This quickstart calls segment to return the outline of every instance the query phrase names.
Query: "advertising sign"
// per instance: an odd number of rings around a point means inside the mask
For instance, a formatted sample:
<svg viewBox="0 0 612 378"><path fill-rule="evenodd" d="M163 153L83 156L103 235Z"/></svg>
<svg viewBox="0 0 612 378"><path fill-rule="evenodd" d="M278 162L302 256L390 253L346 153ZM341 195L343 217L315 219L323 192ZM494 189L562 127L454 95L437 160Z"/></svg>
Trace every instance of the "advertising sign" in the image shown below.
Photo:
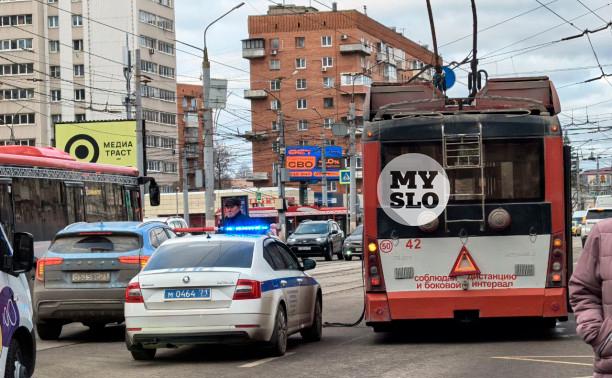
<svg viewBox="0 0 612 378"><path fill-rule="evenodd" d="M285 168L287 169L290 181L320 181L322 177L322 169L321 148L318 146L288 146L286 150ZM338 181L339 177L339 173L342 166L343 152L341 146L325 146L326 174L327 179L333 181Z"/></svg>
<svg viewBox="0 0 612 378"><path fill-rule="evenodd" d="M118 120L116 121L104 121L59 123L55 123L55 143L56 147L68 153L79 161L85 162L109 164L113 165L137 167L136 121L132 120Z"/></svg>

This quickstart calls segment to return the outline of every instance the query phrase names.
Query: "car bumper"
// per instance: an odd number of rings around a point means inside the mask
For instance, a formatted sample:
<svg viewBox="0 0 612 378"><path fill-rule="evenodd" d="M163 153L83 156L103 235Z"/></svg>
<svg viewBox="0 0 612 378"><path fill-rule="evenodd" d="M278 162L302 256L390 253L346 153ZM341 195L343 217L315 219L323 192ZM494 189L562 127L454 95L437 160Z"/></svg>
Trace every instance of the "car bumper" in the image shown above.
<svg viewBox="0 0 612 378"><path fill-rule="evenodd" d="M254 314L248 313L232 314L222 311L213 314L208 311L197 312L187 315L173 314L167 311L163 311L164 314L157 314L153 316L134 316L126 315L126 328L128 349L132 346L159 348L170 346L197 344L223 344L246 343L252 341L268 341L271 337L274 327L274 316L267 314Z"/></svg>
<svg viewBox="0 0 612 378"><path fill-rule="evenodd" d="M343 248L342 252L344 256L349 256L347 255L356 256L361 256L363 255L363 251L362 246L359 246L349 245L347 246L343 246Z"/></svg>
<svg viewBox="0 0 612 378"><path fill-rule="evenodd" d="M326 249L326 245L314 244L295 244L293 245L289 245L290 249L298 256L320 256L324 255Z"/></svg>
<svg viewBox="0 0 612 378"><path fill-rule="evenodd" d="M34 287L34 291L33 295L37 321L59 320L68 322L73 321L99 321L109 322L122 321L124 318L124 304L125 288L99 289L47 289L38 283Z"/></svg>

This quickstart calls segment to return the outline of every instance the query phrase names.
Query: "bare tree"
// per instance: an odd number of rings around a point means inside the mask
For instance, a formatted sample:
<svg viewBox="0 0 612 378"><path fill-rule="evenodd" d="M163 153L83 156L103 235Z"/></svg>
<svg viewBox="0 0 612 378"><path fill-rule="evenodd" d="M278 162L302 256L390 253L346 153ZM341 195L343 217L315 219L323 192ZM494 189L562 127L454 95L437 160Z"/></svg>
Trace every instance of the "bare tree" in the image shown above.
<svg viewBox="0 0 612 378"><path fill-rule="evenodd" d="M219 144L215 146L214 154L215 174L215 185L216 189L229 189L230 183L232 177L232 173L231 165L232 159L231 152L226 146Z"/></svg>

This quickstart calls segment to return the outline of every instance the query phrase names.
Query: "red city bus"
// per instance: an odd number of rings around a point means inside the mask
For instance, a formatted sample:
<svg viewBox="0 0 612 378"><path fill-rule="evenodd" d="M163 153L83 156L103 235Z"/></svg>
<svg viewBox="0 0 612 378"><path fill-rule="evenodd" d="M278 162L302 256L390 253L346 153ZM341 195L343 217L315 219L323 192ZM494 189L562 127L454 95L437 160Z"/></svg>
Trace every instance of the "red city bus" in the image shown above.
<svg viewBox="0 0 612 378"><path fill-rule="evenodd" d="M368 251L364 263L366 322L376 331L386 329L396 321L423 319L535 318L548 326L554 326L557 320L568 320L567 284L572 268L571 238L570 233L569 146L564 146L559 120L560 104L554 87L547 77L492 79L472 99L449 99L428 83L402 85L373 85L371 89L367 123L363 134L364 250ZM401 224L386 212L378 195L378 180L386 165L396 157L416 153L426 155L440 164L448 178L450 192L446 208L435 220L423 225L412 226ZM410 206L407 200L395 204Z"/></svg>
<svg viewBox="0 0 612 378"><path fill-rule="evenodd" d="M43 148L27 146L0 146L0 220L11 235L13 231L24 231L32 233L36 241L50 241L57 231L71 223L82 221L94 222L101 221L142 220L142 211L139 185L145 181L151 181L151 189L157 187L153 180L139 177L137 170L133 168L80 162L64 152L50 147Z"/></svg>

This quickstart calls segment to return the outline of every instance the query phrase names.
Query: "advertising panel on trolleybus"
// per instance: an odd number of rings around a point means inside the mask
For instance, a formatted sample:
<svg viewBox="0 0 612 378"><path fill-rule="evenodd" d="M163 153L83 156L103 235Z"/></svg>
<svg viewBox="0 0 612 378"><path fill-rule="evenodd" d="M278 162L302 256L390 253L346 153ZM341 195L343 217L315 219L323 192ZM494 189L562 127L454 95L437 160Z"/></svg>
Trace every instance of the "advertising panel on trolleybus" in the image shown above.
<svg viewBox="0 0 612 378"><path fill-rule="evenodd" d="M534 317L551 326L567 317L567 281L571 272L571 238L568 234L568 219L566 165L568 149L564 147L558 119L559 106L554 87L548 78L493 79L470 101L460 104L446 98L430 84L412 84L421 91L396 91L395 98L388 86L371 89L370 122L366 124L363 140L365 209L364 216L364 234L366 293L366 321L376 329L383 328L398 320L421 319L467 319L513 317ZM423 101L418 95L434 100Z"/></svg>

